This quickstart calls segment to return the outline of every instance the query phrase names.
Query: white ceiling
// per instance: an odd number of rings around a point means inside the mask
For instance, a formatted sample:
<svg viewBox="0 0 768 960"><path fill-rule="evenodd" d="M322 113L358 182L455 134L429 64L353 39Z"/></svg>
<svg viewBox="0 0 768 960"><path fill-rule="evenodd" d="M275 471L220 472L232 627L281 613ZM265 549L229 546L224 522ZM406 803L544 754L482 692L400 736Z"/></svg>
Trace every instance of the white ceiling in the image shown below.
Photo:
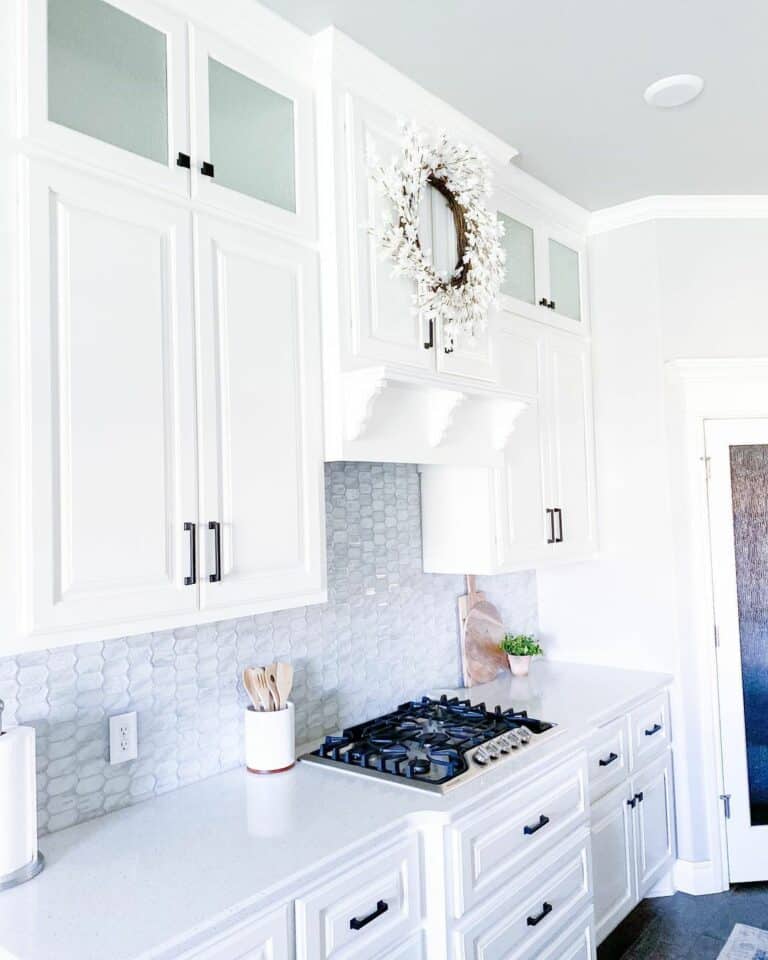
<svg viewBox="0 0 768 960"><path fill-rule="evenodd" d="M267 5L311 34L332 24L520 150L518 162L523 169L591 210L654 194L768 194L768 0L432 0L262 0ZM650 108L642 101L645 86L662 76L678 73L701 74L706 84L702 96L693 103L669 112Z"/></svg>

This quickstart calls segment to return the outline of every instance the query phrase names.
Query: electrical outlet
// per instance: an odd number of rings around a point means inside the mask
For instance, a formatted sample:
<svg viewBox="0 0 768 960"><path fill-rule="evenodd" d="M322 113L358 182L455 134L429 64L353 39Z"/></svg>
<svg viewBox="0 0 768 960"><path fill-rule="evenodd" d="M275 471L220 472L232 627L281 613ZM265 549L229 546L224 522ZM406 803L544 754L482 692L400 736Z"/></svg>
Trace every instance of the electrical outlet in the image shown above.
<svg viewBox="0 0 768 960"><path fill-rule="evenodd" d="M111 765L120 764L137 758L138 754L137 721L137 715L135 711L109 717L109 761Z"/></svg>

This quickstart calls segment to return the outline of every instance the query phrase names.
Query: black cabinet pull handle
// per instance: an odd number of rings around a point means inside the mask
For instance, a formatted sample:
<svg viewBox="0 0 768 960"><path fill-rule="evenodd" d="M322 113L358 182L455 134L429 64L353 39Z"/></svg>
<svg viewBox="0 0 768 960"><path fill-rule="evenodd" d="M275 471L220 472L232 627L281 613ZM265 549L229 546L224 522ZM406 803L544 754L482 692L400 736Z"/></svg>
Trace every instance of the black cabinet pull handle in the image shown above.
<svg viewBox="0 0 768 960"><path fill-rule="evenodd" d="M538 303L540 305L546 307L548 307L548 302L546 298L541 298Z"/></svg>
<svg viewBox="0 0 768 960"><path fill-rule="evenodd" d="M430 318L429 325L429 340L424 342L424 349L432 349L434 346L434 320Z"/></svg>
<svg viewBox="0 0 768 960"><path fill-rule="evenodd" d="M627 800L627 804L631 807L633 808L636 806L637 802L636 796L632 798Z"/></svg>
<svg viewBox="0 0 768 960"><path fill-rule="evenodd" d="M451 339L448 345L444 347L444 354L453 354L455 347L453 339Z"/></svg>
<svg viewBox="0 0 768 960"><path fill-rule="evenodd" d="M356 918L350 919L350 928L353 930L359 930L388 911L389 907L388 903L383 900L379 900L375 910L370 914L360 919Z"/></svg>
<svg viewBox="0 0 768 960"><path fill-rule="evenodd" d="M180 151L177 156L176 164L180 167L188 169L191 167L191 159L189 155Z"/></svg>
<svg viewBox="0 0 768 960"><path fill-rule="evenodd" d="M184 577L184 585L192 585L197 582L196 559L196 524L191 522L185 522L183 526L184 530L190 533L189 542L189 575Z"/></svg>
<svg viewBox="0 0 768 960"><path fill-rule="evenodd" d="M607 767L618 759L618 755L614 752L611 752L607 758L599 760L599 766L603 767Z"/></svg>
<svg viewBox="0 0 768 960"><path fill-rule="evenodd" d="M548 914L552 912L553 908L551 904L545 901L542 906L542 910L540 914L534 917L529 916L526 921L528 926L535 926L543 920Z"/></svg>
<svg viewBox="0 0 768 960"><path fill-rule="evenodd" d="M524 835L532 835L545 826L551 821L546 815L541 815L538 822L534 825L526 825L523 830Z"/></svg>
<svg viewBox="0 0 768 960"><path fill-rule="evenodd" d="M555 508L553 512L557 515L558 521L558 535L555 541L557 543L563 543L563 527L562 512L561 508Z"/></svg>
<svg viewBox="0 0 768 960"><path fill-rule="evenodd" d="M221 526L219 522L215 521L210 521L208 525L209 530L214 531L214 572L209 575L209 582L221 582Z"/></svg>
<svg viewBox="0 0 768 960"><path fill-rule="evenodd" d="M551 310L555 310L556 306L555 301L551 300L550 299L548 306Z"/></svg>
<svg viewBox="0 0 768 960"><path fill-rule="evenodd" d="M654 735L662 730L662 725L655 723L651 728L644 731L646 736L650 736Z"/></svg>
<svg viewBox="0 0 768 960"><path fill-rule="evenodd" d="M201 166L200 171L202 175L207 177L214 178L214 165L208 161L204 161Z"/></svg>
<svg viewBox="0 0 768 960"><path fill-rule="evenodd" d="M635 794L635 799L638 803L642 803L644 798L644 794L642 790L639 792Z"/></svg>
<svg viewBox="0 0 768 960"><path fill-rule="evenodd" d="M546 513L549 520L550 526L550 535L547 541L548 544L553 544L557 542L555 537L554 516L554 510L551 508L547 508Z"/></svg>

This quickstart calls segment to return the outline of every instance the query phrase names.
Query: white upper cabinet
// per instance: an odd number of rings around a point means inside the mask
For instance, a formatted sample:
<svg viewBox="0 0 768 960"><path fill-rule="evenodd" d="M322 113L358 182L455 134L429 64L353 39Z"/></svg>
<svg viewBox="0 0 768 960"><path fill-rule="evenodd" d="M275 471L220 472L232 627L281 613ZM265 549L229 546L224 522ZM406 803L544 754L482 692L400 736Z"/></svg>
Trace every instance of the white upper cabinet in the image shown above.
<svg viewBox="0 0 768 960"><path fill-rule="evenodd" d="M25 67L26 115L21 117L23 135L63 156L117 172L138 181L183 195L189 192L188 170L177 166L178 153L189 154L186 24L183 19L141 0L26 0L27 24Z"/></svg>
<svg viewBox="0 0 768 960"><path fill-rule="evenodd" d="M196 590L183 582L190 573L190 537L183 524L196 520L194 361L191 236L188 211L44 162L29 162L29 247L25 265L26 288L22 318L22 485L26 502L23 513L22 630L39 634L154 616L188 613L196 607Z"/></svg>
<svg viewBox="0 0 768 960"><path fill-rule="evenodd" d="M589 341L501 311L497 335L500 377L511 376L527 391L527 404L516 420L504 450L503 464L494 468L466 468L424 467L422 473L422 513L424 564L426 572L491 574L587 557L597 549L590 359Z"/></svg>
<svg viewBox="0 0 768 960"><path fill-rule="evenodd" d="M400 149L400 133L395 116L362 99L348 95L345 99L345 118L350 180L349 191L351 207L349 244L350 318L350 353L356 358L373 362L396 363L427 371L434 369L435 337L421 323L414 307L415 284L407 279L393 276L392 262L382 257L376 235L391 207L371 177L372 163L388 164ZM431 217L431 204L423 203L422 211L428 227Z"/></svg>
<svg viewBox="0 0 768 960"><path fill-rule="evenodd" d="M202 609L273 609L282 602L318 594L324 583L322 464L322 426L320 405L318 265L316 254L290 241L279 239L251 228L200 216L197 223L199 318L199 404L201 480L201 537L206 541L202 553L200 588Z"/></svg>
<svg viewBox="0 0 768 960"><path fill-rule="evenodd" d="M194 111L192 117L193 193L201 201L241 217L247 216L269 226L308 237L315 234L314 134L311 89L287 76L249 52L235 48L203 30L192 29L192 74Z"/></svg>
<svg viewBox="0 0 768 960"><path fill-rule="evenodd" d="M586 270L586 246L582 236L574 230L558 226L555 221L531 204L523 202L500 182L493 193L498 216L505 229L503 244L506 254L506 276L501 288L501 299L506 308L528 318L553 325L574 333L589 334Z"/></svg>

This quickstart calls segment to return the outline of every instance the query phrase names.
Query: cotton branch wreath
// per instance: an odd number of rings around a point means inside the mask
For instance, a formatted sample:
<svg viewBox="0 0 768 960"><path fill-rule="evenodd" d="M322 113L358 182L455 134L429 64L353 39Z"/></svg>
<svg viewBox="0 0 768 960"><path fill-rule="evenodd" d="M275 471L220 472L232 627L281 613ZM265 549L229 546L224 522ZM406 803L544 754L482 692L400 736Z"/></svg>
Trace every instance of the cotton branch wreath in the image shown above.
<svg viewBox="0 0 768 960"><path fill-rule="evenodd" d="M388 166L373 163L373 177L395 209L385 218L378 237L382 250L394 259L394 273L411 279L416 282L415 306L425 327L431 321L441 325L449 341L461 332L472 337L485 327L488 307L495 301L504 275L504 252L500 243L504 227L484 204L490 192L490 170L486 159L476 150L463 144L454 144L443 134L434 142L414 128L407 126L403 130L404 142L401 154ZM431 251L422 249L419 237L419 210L424 189L429 184L444 196L452 213L457 239L457 264L450 277L443 277L432 263Z"/></svg>

